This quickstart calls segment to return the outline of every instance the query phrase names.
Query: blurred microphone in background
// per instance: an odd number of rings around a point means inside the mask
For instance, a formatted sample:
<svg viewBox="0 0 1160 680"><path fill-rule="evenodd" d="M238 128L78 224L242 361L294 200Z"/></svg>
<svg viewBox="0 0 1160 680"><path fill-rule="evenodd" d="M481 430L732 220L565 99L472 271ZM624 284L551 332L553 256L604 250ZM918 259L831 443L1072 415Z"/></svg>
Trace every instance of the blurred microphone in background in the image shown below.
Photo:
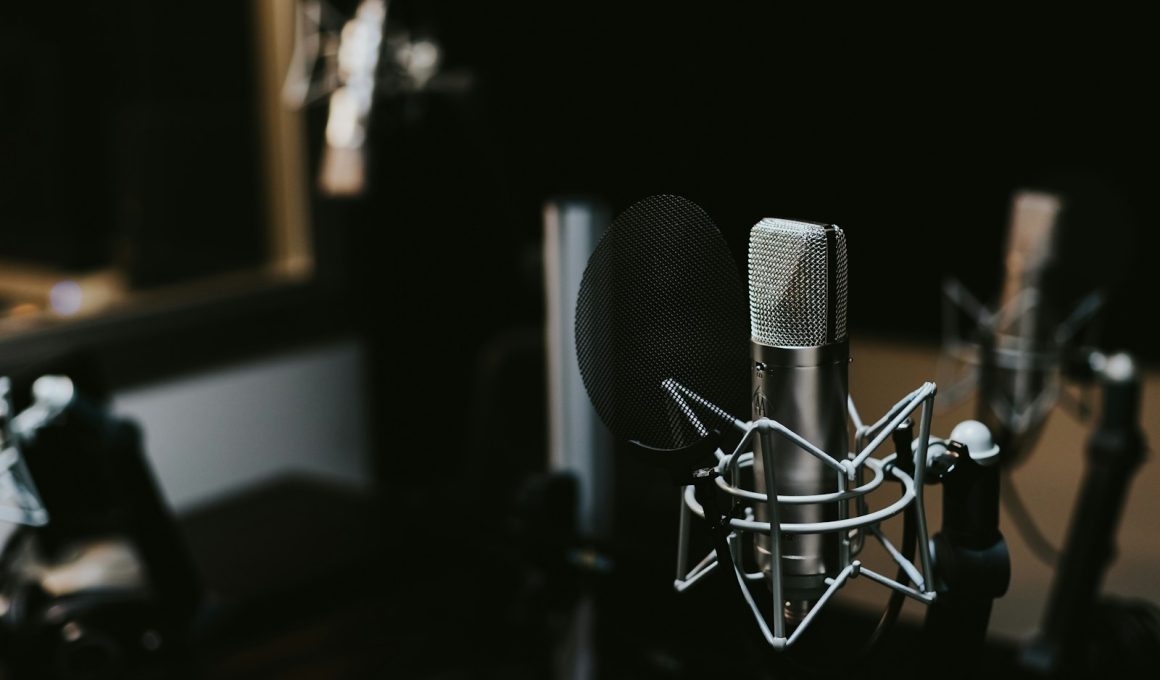
<svg viewBox="0 0 1160 680"><path fill-rule="evenodd" d="M1088 408L1062 389L1063 378L1072 374L1071 363L1084 347L1094 346L1107 293L1121 274L1115 264L1122 261L1126 243L1116 203L1091 186L1080 184L1067 191L1020 190L1013 196L1004 252L1003 273L996 305L992 310L980 303L963 285L954 280L944 283L944 360L969 370L954 377L947 376L944 363L940 371L940 402L952 405L977 390L976 418L987 425L1001 449L1005 467L1019 463L1032 450L1051 411L1061 398L1084 418ZM966 314L969 329L961 333L958 320Z"/></svg>
<svg viewBox="0 0 1160 680"><path fill-rule="evenodd" d="M1057 230L1063 202L1059 196L1044 192L1023 190L1016 193L1013 200L1005 250L1004 278L992 327L981 334L978 417L990 429L1008 461L1032 447L1057 396L1061 346L1056 337L1060 321L1059 298L1048 284L1056 259Z"/></svg>
<svg viewBox="0 0 1160 680"><path fill-rule="evenodd" d="M1092 381L1088 358L1103 343L1103 324L1110 293L1123 278L1130 246L1126 206L1098 183L1073 179L1052 183L1052 191L1020 190L1013 196L1004 252L1003 275L994 312L980 303L956 280L944 284L944 348L939 381L942 404L953 404L976 390L976 418L988 426L1002 452L1001 464L1009 470L1029 457L1054 407L1059 404L1081 419L1087 419ZM1053 567L1060 551L1040 532L1030 509L1024 503L1010 474L1001 485L1004 506L1034 556ZM944 374L948 363L968 370L955 381ZM964 314L974 325L960 334L958 322ZM1080 388L1078 399L1074 389L1064 389L1065 381Z"/></svg>

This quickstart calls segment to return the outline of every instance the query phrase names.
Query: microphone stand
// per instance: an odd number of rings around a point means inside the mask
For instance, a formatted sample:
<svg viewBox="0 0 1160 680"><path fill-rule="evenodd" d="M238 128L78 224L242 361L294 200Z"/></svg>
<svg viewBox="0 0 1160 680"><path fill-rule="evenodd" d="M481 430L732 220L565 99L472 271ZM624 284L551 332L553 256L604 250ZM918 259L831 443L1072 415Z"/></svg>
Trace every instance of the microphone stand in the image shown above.
<svg viewBox="0 0 1160 680"><path fill-rule="evenodd" d="M933 537L934 577L938 597L928 608L924 630L924 649L927 666L945 669L950 677L968 677L979 661L994 599L1006 594L1010 579L1010 558L1005 540L999 530L1000 484L998 456L994 454L984 457L985 451L971 452L963 442L949 441L946 452L933 462L932 468L943 484L943 528ZM994 353L985 345L980 353L986 363ZM988 377L992 372L984 365L979 375Z"/></svg>
<svg viewBox="0 0 1160 680"><path fill-rule="evenodd" d="M1088 442L1088 467L1046 610L1042 633L1022 652L1021 661L1024 667L1045 675L1084 669L1083 664L1091 645L1084 631L1095 624L1093 618L1100 582L1115 553L1114 540L1130 482L1145 456L1146 443L1139 425L1140 397L1140 378L1134 362L1127 354L1117 354L1105 359L1099 373L1103 386L1101 422ZM1122 650L1121 657L1132 650Z"/></svg>

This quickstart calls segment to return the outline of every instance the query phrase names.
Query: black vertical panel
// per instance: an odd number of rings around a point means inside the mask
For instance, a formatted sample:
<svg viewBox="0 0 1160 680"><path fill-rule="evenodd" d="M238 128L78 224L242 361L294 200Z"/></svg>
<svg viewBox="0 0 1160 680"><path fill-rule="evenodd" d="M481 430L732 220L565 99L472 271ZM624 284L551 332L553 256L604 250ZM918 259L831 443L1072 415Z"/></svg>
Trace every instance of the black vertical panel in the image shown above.
<svg viewBox="0 0 1160 680"><path fill-rule="evenodd" d="M115 114L117 198L122 251L135 285L145 287L262 264L266 247L259 143L262 123L258 117L253 12L249 3L217 1L195 4L138 2L126 14L127 66L122 72L126 96L120 99Z"/></svg>
<svg viewBox="0 0 1160 680"><path fill-rule="evenodd" d="M997 294L1011 193L1022 187L1066 187L1119 216L1078 225L1090 243L1077 251L1074 273L1092 286L1113 283L1129 308L1138 307L1154 288L1143 273L1158 240L1149 201L1157 175L1156 107L1146 93L1150 47L1122 32L1079 45L1038 17L980 17L975 40L944 31L845 30L821 20L806 23L752 7L743 12L707 4L682 8L606 2L574 4L425 2L425 16L447 48L448 62L469 67L477 74L469 144L446 137L425 151L449 148L474 155L483 173L469 180L456 170L430 178L446 193L489 187L495 212L473 211L471 220L448 220L439 233L477 238L486 230L487 241L468 251L475 265L500 277L518 264L518 244L537 241L539 202L552 193L582 191L604 196L618 209L659 191L684 194L703 205L720 225L742 268L748 227L764 216L836 222L847 232L850 246L850 319L853 333L934 339L938 331L939 281L955 275L985 300ZM511 316L511 297L484 284L471 298L477 315ZM1138 338L1112 327L1112 342L1151 352ZM898 298L914 304L908 314L884 311ZM405 145L382 140L382 158L397 154ZM899 248L910 254L910 266L896 266ZM532 319L539 311L529 305L519 315Z"/></svg>
<svg viewBox="0 0 1160 680"><path fill-rule="evenodd" d="M0 257L80 271L124 263L136 285L149 286L261 263L266 254L258 140L252 11L250 4L217 0L205 3L160 3L135 0L119 3L3 3L0 15Z"/></svg>

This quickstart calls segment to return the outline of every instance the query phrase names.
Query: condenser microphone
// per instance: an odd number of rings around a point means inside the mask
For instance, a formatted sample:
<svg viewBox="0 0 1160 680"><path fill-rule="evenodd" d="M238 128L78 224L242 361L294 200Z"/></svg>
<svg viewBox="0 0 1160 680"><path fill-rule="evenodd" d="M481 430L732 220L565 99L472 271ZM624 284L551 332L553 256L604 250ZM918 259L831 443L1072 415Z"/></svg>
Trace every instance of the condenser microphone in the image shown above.
<svg viewBox="0 0 1160 680"><path fill-rule="evenodd" d="M1017 193L1013 200L1005 250L1004 277L992 335L985 340L981 360L979 417L994 433L1007 457L1018 456L1032 446L1053 401L1050 397L1052 375L1060 362L1054 337L1059 319L1048 276L1054 263L1058 228L1063 202L1054 194L1025 190Z"/></svg>
<svg viewBox="0 0 1160 680"><path fill-rule="evenodd" d="M847 252L844 231L835 225L779 219L763 219L751 229L749 246L749 288L753 371L752 405L754 420L763 417L779 422L838 460L845 459L848 451L847 418L849 350L847 332ZM827 588L826 580L839 570L839 533L797 534L782 532L780 555L787 621L800 621ZM777 496L809 496L832 492L837 486L835 471L785 437L770 438ZM811 523L836 520L839 511L836 503L788 503L779 507L782 523ZM757 533L754 552L768 582L773 578L769 534ZM761 493L773 493L766 483L765 453L757 442L754 452L755 488ZM758 503L755 510L759 521L768 521L766 504Z"/></svg>

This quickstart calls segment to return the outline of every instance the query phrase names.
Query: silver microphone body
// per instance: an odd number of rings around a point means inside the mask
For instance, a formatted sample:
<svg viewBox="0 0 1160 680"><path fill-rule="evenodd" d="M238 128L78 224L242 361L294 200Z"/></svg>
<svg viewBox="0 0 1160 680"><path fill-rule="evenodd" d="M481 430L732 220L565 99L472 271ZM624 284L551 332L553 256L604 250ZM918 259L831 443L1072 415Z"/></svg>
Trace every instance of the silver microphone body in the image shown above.
<svg viewBox="0 0 1160 680"><path fill-rule="evenodd" d="M844 453L847 449L846 411L848 394L848 342L805 348L767 346L754 341L753 346L754 368L753 379L754 415L780 422L831 455ZM783 588L790 618L799 618L826 588L825 577L832 576L838 561L838 533L821 534L783 534L781 549ZM778 436L771 440L777 495L815 495L837 491L836 472L786 438ZM837 504L784 504L779 510L783 523L815 523L837 519ZM771 572L770 535L759 533L755 545L759 565L768 576ZM755 481L758 492L767 493L763 450L759 441L755 446ZM769 521L766 505L758 503L756 514L758 521Z"/></svg>
<svg viewBox="0 0 1160 680"><path fill-rule="evenodd" d="M753 361L753 417L774 419L839 461L848 453L847 420L849 346L846 331L846 297L847 269L844 232L835 226L787 220L765 219L751 230L749 271ZM780 552L782 581L787 618L798 621L826 589L825 578L835 576L839 565L839 532L803 534L782 534ZM788 439L775 434L768 453L774 469L775 494L782 496L818 495L837 491L836 471ZM838 519L838 503L787 503L778 506L781 523L814 523ZM758 533L754 547L759 567L772 579L770 535ZM759 441L754 448L755 489L770 494L766 480L766 454ZM769 522L767 506L757 503L756 519Z"/></svg>

